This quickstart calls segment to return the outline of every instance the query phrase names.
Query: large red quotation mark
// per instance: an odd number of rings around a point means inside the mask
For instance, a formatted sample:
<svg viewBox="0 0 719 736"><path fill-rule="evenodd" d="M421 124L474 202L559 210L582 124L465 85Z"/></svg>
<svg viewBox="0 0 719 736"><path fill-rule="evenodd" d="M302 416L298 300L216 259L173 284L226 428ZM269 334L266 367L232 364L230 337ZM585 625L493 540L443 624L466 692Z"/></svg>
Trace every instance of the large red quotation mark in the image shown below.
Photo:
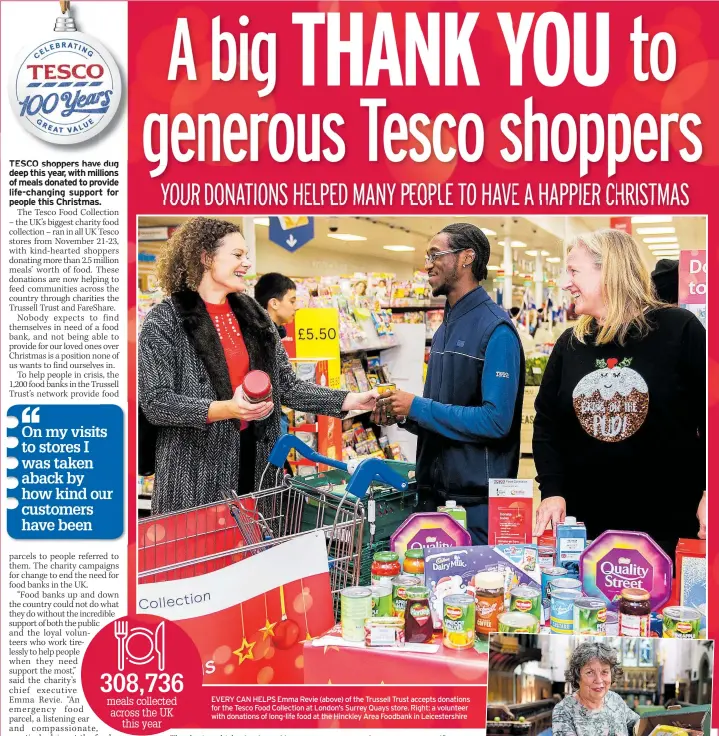
<svg viewBox="0 0 719 736"><path fill-rule="evenodd" d="M90 79L98 79L104 75L104 67L99 64L78 64L74 65L66 64L53 65L49 64L29 64L26 68L32 71L32 80L64 80L72 78L81 80Z"/></svg>

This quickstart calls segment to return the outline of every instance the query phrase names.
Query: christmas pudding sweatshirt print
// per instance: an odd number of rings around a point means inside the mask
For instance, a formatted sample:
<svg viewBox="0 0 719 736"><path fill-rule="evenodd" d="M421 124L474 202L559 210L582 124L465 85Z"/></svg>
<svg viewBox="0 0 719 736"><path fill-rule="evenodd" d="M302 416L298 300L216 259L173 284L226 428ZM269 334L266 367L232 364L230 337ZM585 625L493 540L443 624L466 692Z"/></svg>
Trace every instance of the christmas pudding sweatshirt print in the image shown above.
<svg viewBox="0 0 719 736"><path fill-rule="evenodd" d="M623 344L595 345L590 335L582 344L569 329L559 338L550 357L536 401L533 450L542 497L564 496L568 513L585 522L591 539L607 529L624 529L648 532L659 542L671 547L679 537L697 537L696 510L705 487L706 331L692 313L675 307L653 311L649 316L652 330L646 335L631 334Z"/></svg>

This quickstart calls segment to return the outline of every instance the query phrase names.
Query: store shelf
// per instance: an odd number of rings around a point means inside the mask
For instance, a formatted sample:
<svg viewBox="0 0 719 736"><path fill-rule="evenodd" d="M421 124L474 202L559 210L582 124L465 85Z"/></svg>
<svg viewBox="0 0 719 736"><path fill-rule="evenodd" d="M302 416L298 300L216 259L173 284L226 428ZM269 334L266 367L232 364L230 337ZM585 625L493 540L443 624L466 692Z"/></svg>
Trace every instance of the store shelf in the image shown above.
<svg viewBox="0 0 719 736"><path fill-rule="evenodd" d="M446 301L444 300L434 302L419 302L412 304L391 304L385 303L380 306L384 309L390 309L400 311L420 311L442 309L446 308Z"/></svg>
<svg viewBox="0 0 719 736"><path fill-rule="evenodd" d="M319 431L317 422L313 424L304 424L297 426L290 427L288 428L290 432L306 432L315 433Z"/></svg>
<svg viewBox="0 0 719 736"><path fill-rule="evenodd" d="M141 511L151 511L151 497L147 496L138 496L137 505L137 509Z"/></svg>
<svg viewBox="0 0 719 736"><path fill-rule="evenodd" d="M400 344L396 342L390 343L365 345L344 350L339 351L341 356L364 352L373 352L396 347Z"/></svg>
<svg viewBox="0 0 719 736"><path fill-rule="evenodd" d="M351 410L344 418L344 420L351 419L372 413L372 410Z"/></svg>

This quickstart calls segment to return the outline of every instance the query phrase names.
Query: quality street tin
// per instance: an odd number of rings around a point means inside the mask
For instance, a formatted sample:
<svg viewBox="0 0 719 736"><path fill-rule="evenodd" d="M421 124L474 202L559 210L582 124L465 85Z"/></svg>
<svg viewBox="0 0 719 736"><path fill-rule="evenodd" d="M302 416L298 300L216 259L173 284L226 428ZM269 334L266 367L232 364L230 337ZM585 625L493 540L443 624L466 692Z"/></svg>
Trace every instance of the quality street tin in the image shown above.
<svg viewBox="0 0 719 736"><path fill-rule="evenodd" d="M577 598L574 602L574 622L573 626L574 634L583 635L601 636L606 635L606 624L607 612L606 605L601 599L587 597L585 598Z"/></svg>

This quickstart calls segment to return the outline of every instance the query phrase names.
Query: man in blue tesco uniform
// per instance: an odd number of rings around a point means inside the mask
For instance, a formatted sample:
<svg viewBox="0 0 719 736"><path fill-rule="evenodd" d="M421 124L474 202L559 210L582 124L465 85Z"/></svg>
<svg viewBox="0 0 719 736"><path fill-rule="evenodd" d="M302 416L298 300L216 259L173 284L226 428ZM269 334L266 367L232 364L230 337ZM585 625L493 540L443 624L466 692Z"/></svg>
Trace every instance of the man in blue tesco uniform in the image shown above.
<svg viewBox="0 0 719 736"><path fill-rule="evenodd" d="M487 276L490 245L484 233L473 224L455 223L444 228L430 241L425 262L434 296L446 295L447 301L443 323L433 338L423 398L398 389L380 398L373 419L383 425L397 423L418 436L417 457L417 476L421 510L432 511L452 499L467 509L467 525L474 544L488 544L488 482L490 478L516 478L519 464L520 431L525 365L520 339L507 312L496 304L480 284Z"/></svg>

